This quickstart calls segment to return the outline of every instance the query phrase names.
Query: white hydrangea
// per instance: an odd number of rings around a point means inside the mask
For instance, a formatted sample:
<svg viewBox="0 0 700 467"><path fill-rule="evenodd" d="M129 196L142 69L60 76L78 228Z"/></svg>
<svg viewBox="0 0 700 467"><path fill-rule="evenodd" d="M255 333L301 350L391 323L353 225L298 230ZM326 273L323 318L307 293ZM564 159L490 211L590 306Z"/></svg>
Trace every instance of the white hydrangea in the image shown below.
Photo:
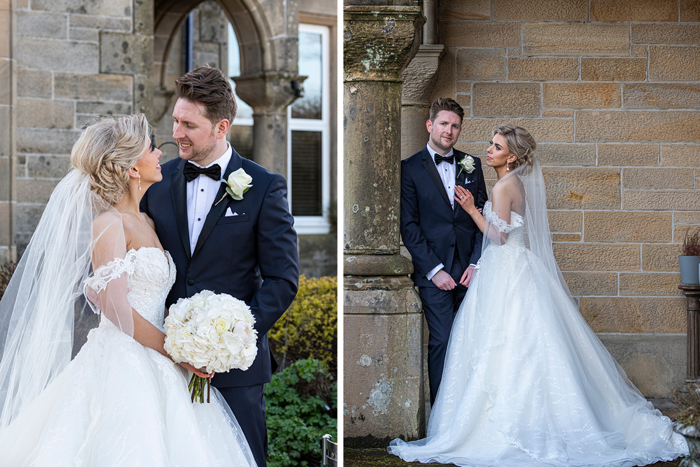
<svg viewBox="0 0 700 467"><path fill-rule="evenodd" d="M206 290L186 299L180 299L170 307L169 314L164 323L166 336L164 349L177 362L187 362L198 368L206 368L206 372L214 371L220 373L235 369L247 370L252 364L257 354L257 332L254 328L255 320L248 306L242 301L227 294L216 294Z"/></svg>

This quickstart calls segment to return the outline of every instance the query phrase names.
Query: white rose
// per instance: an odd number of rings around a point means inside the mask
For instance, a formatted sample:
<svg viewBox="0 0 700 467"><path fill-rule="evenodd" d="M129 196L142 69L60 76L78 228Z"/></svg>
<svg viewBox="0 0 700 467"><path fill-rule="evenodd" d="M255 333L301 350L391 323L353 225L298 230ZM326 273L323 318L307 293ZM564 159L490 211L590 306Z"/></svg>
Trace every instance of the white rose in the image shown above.
<svg viewBox="0 0 700 467"><path fill-rule="evenodd" d="M220 316L214 321L214 325L216 332L220 335L224 333L225 331L229 331L231 327L231 320L224 316Z"/></svg>
<svg viewBox="0 0 700 467"><path fill-rule="evenodd" d="M243 194L247 192L251 187L252 178L241 168L229 174L227 182L231 191L230 195L235 200L243 200Z"/></svg>
<svg viewBox="0 0 700 467"><path fill-rule="evenodd" d="M471 174L475 168L474 161L474 160L471 156L467 156L461 160L460 163L461 167L463 168L466 173Z"/></svg>

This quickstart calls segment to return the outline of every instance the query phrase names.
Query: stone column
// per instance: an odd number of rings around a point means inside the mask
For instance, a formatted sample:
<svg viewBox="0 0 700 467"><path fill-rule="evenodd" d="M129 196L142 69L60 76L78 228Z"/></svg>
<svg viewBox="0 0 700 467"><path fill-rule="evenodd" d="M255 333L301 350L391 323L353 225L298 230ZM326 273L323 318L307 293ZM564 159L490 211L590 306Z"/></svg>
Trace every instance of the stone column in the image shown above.
<svg viewBox="0 0 700 467"><path fill-rule="evenodd" d="M344 416L345 436L349 438L366 436L418 438L424 427L424 397L422 383L422 318L419 298L408 275L413 271L412 264L399 253L400 187L401 72L417 51L423 19L418 6L346 6L344 10L344 247L344 343Z"/></svg>
<svg viewBox="0 0 700 467"><path fill-rule="evenodd" d="M700 286L682 284L678 286L687 298L687 361L686 382L697 382L700 378Z"/></svg>
<svg viewBox="0 0 700 467"><path fill-rule="evenodd" d="M306 78L285 72L265 72L255 76L232 77L236 84L236 94L253 108L254 130L254 142L253 157L254 161L274 172L287 177L287 108L296 98L291 86L292 81L302 82Z"/></svg>
<svg viewBox="0 0 700 467"><path fill-rule="evenodd" d="M418 52L402 74L403 82L402 95L401 132L401 155L402 160L421 150L427 143L428 135L425 123L428 119L431 100L432 85L436 79L440 59L444 52L444 46L440 44L422 44Z"/></svg>

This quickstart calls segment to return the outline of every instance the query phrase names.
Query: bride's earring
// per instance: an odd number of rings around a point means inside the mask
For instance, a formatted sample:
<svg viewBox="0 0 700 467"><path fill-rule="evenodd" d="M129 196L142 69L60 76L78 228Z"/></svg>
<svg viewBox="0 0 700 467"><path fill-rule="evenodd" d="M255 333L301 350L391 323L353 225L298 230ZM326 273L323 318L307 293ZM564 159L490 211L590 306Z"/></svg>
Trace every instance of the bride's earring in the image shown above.
<svg viewBox="0 0 700 467"><path fill-rule="evenodd" d="M138 190L141 191L141 178L139 173L138 176Z"/></svg>
<svg viewBox="0 0 700 467"><path fill-rule="evenodd" d="M507 163L506 170L507 171L509 171L509 163Z"/></svg>

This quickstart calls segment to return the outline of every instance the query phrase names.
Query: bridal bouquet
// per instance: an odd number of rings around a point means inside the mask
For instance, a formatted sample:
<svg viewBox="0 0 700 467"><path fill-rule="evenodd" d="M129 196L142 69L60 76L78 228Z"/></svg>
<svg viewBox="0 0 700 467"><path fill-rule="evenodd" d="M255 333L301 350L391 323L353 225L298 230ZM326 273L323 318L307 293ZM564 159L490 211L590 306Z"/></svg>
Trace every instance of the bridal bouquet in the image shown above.
<svg viewBox="0 0 700 467"><path fill-rule="evenodd" d="M164 323L166 335L164 349L176 362L187 362L197 368L205 368L207 373L214 371L220 373L235 369L247 370L252 364L257 354L257 332L253 327L255 320L248 306L242 301L227 294L218 294L205 290L185 299L180 299L170 307L169 314ZM194 374L189 384L193 400L199 397L200 403L204 401L204 379Z"/></svg>

